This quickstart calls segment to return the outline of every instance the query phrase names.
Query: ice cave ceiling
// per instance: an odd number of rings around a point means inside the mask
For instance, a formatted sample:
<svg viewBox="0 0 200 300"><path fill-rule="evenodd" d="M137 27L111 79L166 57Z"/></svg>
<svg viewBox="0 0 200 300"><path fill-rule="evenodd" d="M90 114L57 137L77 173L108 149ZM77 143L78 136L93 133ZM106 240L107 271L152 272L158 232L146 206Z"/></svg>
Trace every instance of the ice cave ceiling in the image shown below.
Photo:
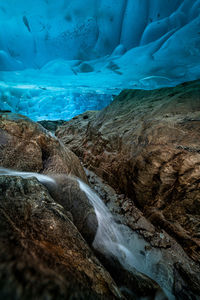
<svg viewBox="0 0 200 300"><path fill-rule="evenodd" d="M102 100L102 94L114 94L124 88L139 88L150 89L163 86L172 86L180 82L196 79L200 77L200 0L61 0L0 0L0 64L1 106L24 112L22 108L27 107L26 102L29 97L29 106L34 107L32 100L35 96L34 103L41 101L44 107L44 99L48 98L51 103L46 105L52 106L51 97L58 102L57 96L63 99L63 93L68 96L75 93L83 94L83 90L93 94L94 92L101 95L97 99L104 107L107 102ZM86 108L101 108L101 105L97 107L92 104ZM40 107L35 107L36 113ZM78 109L73 107L71 111ZM86 109L81 108L79 112ZM57 93L58 89L63 89ZM64 91L68 87L68 92Z"/></svg>

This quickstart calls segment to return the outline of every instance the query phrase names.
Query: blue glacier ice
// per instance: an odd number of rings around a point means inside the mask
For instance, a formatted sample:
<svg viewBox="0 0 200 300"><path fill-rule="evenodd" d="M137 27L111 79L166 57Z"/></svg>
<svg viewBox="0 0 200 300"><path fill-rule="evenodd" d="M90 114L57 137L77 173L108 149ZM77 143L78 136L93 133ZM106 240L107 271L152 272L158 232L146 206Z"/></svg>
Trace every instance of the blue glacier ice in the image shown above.
<svg viewBox="0 0 200 300"><path fill-rule="evenodd" d="M13 85L11 86L6 86L2 87L2 91L0 93L1 101L0 99L1 110L13 111L29 117L34 121L47 120L70 120L75 116L84 112L87 110L99 110L111 103L113 96L108 92L105 94L100 91L90 91L87 89L81 88L76 90L68 88L52 87L53 86L43 87L32 85Z"/></svg>
<svg viewBox="0 0 200 300"><path fill-rule="evenodd" d="M173 86L181 82L200 78L200 0L56 0L0 0L0 109L16 111L27 115L35 120L48 119L68 119L86 110L100 109L112 102L112 97L124 88L135 88L152 89L165 86Z"/></svg>

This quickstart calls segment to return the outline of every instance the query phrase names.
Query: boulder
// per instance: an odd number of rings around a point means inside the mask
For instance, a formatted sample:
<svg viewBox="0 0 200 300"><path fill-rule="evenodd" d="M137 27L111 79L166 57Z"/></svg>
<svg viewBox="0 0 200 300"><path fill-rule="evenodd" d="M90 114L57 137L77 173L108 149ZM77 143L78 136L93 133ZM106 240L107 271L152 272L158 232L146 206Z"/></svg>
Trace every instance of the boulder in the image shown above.
<svg viewBox="0 0 200 300"><path fill-rule="evenodd" d="M48 189L53 199L58 203L63 206L63 208L71 213L73 218L73 222L86 241L90 244L92 244L98 228L98 223L96 215L93 207L90 203L85 193L81 190L77 179L69 176L63 175L54 175L50 176L55 180L56 184L52 184L48 182L44 183Z"/></svg>
<svg viewBox="0 0 200 300"><path fill-rule="evenodd" d="M27 118L18 114L6 113L0 112L0 164L2 167L15 169L23 171L36 172L47 174L56 174L60 173L69 174L76 176L87 182L87 179L79 160L75 154L67 148L56 138L39 124L34 122Z"/></svg>

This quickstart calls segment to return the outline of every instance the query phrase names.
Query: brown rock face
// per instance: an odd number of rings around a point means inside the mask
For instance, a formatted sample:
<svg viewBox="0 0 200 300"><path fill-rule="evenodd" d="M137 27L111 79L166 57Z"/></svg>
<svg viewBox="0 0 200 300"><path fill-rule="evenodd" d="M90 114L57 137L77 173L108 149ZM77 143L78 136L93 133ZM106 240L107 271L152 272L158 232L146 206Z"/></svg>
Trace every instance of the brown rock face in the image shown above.
<svg viewBox="0 0 200 300"><path fill-rule="evenodd" d="M46 188L42 185L34 178L25 179L18 177L0 176L0 288L0 298L5 299L113 299L121 296L114 282L93 254L74 225L68 218L65 210L51 198Z"/></svg>
<svg viewBox="0 0 200 300"><path fill-rule="evenodd" d="M52 197L65 208L72 213L74 222L78 229L88 242L92 242L97 228L97 220L93 208L88 202L88 200L84 193L80 191L78 184L76 181L65 175L66 174L74 175L87 182L87 178L78 158L73 152L66 147L50 134L41 126L22 116L9 113L2 113L0 116L0 166L24 171L46 173L54 175L57 185L49 185L48 188L51 192ZM63 173L60 176L56 173Z"/></svg>
<svg viewBox="0 0 200 300"><path fill-rule="evenodd" d="M154 260L154 270L159 270L156 277L158 281L162 278L162 286L167 277L168 287L168 289L171 281L173 293L177 300L190 299L199 299L198 295L200 295L200 268L184 251L182 247L168 234L162 228L156 227L144 217L143 213L135 206L133 202L122 194L120 195L116 193L114 189L107 184L99 177L91 171L86 170L88 180L91 185L105 202L112 211L118 223L126 225L132 229L128 234L130 241L135 238L131 235L135 232L146 241L150 243L140 250L146 258L150 256L152 250L154 253L150 260L151 262L155 257L159 256L160 260L156 262ZM115 264L115 269L113 272L113 265L109 270L117 283L121 286L126 286L131 290L136 291L139 287L144 293L148 287L147 280L143 281L141 274L133 273L131 277L122 270L120 272L116 272L117 264ZM145 294L148 295L152 294L152 290ZM162 275L167 274L166 278ZM150 264L147 269L150 270ZM156 250L158 254L154 254ZM169 277L170 278L170 282L168 282Z"/></svg>
<svg viewBox="0 0 200 300"><path fill-rule="evenodd" d="M55 173L62 173L75 175L85 181L87 181L85 174L79 160L74 153L72 153L69 149L65 147L55 138L40 125L31 121L31 120L22 116L8 113L0 113L0 166L25 171L34 172L38 172L46 174Z"/></svg>
<svg viewBox="0 0 200 300"><path fill-rule="evenodd" d="M62 144L39 125L22 116L5 113L1 115L0 124L1 129L0 134L0 162L2 166L24 171L31 172L49 173L56 183L38 177L44 185L38 183L37 179L23 179L15 175L23 176L29 174L0 168L4 176L0 177L0 194L0 211L2 201L2 209L6 215L23 238L22 242L9 225L5 232L7 237L12 235L15 243L21 247L12 248L8 237L4 246L2 241L2 253L6 252L15 257L11 261L5 257L0 258L0 270L2 265L2 271L6 276L6 280L2 280L2 295L12 298L17 295L15 299L34 299L38 297L39 290L43 289L40 299L91 299L95 297L105 299L121 297L120 293L109 275L97 260L93 262L91 257L96 258L91 254L87 254L88 249L80 234L89 242L93 241L98 226L96 215L84 192L80 190L78 182L73 177L65 174L77 176L87 182L87 178L78 158ZM143 296L153 296L160 288L154 281L136 271L133 277L134 279L133 291ZM92 264L97 264L91 271L86 259ZM0 218L0 228L4 218L4 213ZM1 234L4 230L3 226L0 230L0 244L1 242ZM120 265L116 272L123 272ZM15 274L23 280L18 282ZM47 280L47 274L52 274L51 278ZM61 215L62 221L56 219ZM32 289L36 284L36 290ZM39 175L34 173L33 177ZM31 275L29 269L33 270ZM10 268L13 263L14 267ZM47 191L43 185L47 187Z"/></svg>
<svg viewBox="0 0 200 300"><path fill-rule="evenodd" d="M172 88L166 88L152 91L132 90L126 90L116 97L112 104L98 114L86 113L71 121L66 125L57 130L56 135L72 150L81 157L84 164L105 180L121 193L128 195L154 224L164 229L178 240L188 254L196 261L200 262L200 141L200 81L195 81Z"/></svg>

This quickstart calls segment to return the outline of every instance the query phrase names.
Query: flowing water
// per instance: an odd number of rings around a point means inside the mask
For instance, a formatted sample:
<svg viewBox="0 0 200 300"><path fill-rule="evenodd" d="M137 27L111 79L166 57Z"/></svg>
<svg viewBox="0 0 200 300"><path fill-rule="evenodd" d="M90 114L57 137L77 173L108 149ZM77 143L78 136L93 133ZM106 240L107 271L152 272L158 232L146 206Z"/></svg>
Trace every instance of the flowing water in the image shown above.
<svg viewBox="0 0 200 300"><path fill-rule="evenodd" d="M130 272L136 270L150 277L158 283L164 291L170 300L176 299L172 294L173 278L173 272L168 265L166 265L162 258L161 251L154 249L145 252L145 247L149 245L144 239L124 225L117 223L102 200L99 197L91 188L79 179L75 179L78 181L80 188L86 195L89 201L94 208L98 222L98 228L93 243L93 247L103 254L104 256L117 258L121 265ZM42 183L46 186L59 184L54 179L49 176L31 172L21 172L3 168L0 168L0 175L19 176L25 178L35 177Z"/></svg>
<svg viewBox="0 0 200 300"><path fill-rule="evenodd" d="M154 249L150 251L145 251L145 247L150 245L136 233L135 233L126 226L121 224L116 223L112 215L104 203L95 192L92 191L90 187L78 179L79 185L82 191L84 191L95 210L98 221L98 229L92 246L106 256L112 255L117 258L123 267L129 271L134 271L134 269L148 276L154 280L159 284L170 300L174 299L176 298L172 295L173 277L173 271L165 263L162 258L161 251Z"/></svg>
<svg viewBox="0 0 200 300"><path fill-rule="evenodd" d="M0 168L0 175L17 176L19 176L23 178L29 178L33 177L37 178L38 181L45 184L45 183L56 184L55 180L49 176L33 172L22 172L9 169L4 168Z"/></svg>

